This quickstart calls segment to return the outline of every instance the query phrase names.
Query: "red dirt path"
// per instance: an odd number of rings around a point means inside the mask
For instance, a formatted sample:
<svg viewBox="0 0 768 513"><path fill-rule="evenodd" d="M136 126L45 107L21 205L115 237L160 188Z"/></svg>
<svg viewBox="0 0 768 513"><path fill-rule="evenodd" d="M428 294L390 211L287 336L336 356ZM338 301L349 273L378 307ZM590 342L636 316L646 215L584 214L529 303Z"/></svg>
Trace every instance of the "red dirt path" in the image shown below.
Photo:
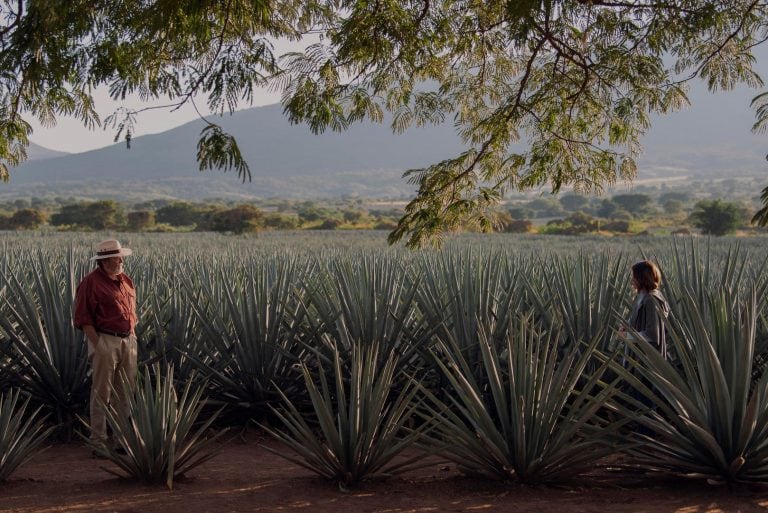
<svg viewBox="0 0 768 513"><path fill-rule="evenodd" d="M369 483L346 493L305 470L277 457L260 447L256 435L250 435L244 440L228 442L217 457L192 471L185 479L176 481L172 491L115 477L104 470L111 463L90 458L90 451L81 444L55 445L18 469L6 483L0 483L0 512L53 512L190 513L203 512L390 513L453 512L600 513L628 512L659 513L705 513L768 512L768 488L743 487L730 491L724 487L712 487L699 483L640 480L636 478L582 479L582 486L566 488L512 486L466 478L458 475L453 466L438 463L390 480Z"/></svg>

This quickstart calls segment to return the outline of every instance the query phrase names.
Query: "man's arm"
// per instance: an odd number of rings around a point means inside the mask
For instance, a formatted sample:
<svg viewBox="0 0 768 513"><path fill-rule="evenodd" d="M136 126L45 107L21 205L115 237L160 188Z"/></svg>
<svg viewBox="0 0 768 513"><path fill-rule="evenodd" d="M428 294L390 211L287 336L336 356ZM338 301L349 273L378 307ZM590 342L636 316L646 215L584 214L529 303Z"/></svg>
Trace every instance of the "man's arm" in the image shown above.
<svg viewBox="0 0 768 513"><path fill-rule="evenodd" d="M131 323L130 334L135 337L136 335L135 328L138 323L138 317L136 307L136 291L133 282L130 278L126 276L128 282L130 286L131 292L130 304L131 314Z"/></svg>
<svg viewBox="0 0 768 513"><path fill-rule="evenodd" d="M92 308L88 300L91 293L90 281L86 278L77 286L73 309L73 323L76 328L82 330L87 338L95 347L98 343L99 336L95 329L94 320L91 313Z"/></svg>
<svg viewBox="0 0 768 513"><path fill-rule="evenodd" d="M93 345L95 348L98 344L99 338L94 326L90 325L83 325L81 328L87 338Z"/></svg>

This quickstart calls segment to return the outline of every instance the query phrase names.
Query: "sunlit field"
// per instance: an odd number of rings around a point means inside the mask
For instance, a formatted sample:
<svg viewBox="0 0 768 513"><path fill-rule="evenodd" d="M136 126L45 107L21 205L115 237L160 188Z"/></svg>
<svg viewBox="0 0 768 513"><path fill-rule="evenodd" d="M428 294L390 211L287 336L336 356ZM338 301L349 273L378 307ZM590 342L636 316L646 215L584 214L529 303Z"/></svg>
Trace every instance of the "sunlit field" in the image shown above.
<svg viewBox="0 0 768 513"><path fill-rule="evenodd" d="M465 235L445 239L443 248L418 251L386 246L386 232L289 232L240 237L200 234L117 235L134 252L125 265L138 290L140 383L130 423L111 415L109 424L128 454L108 454L125 475L172 485L173 478L206 461L218 448L210 434L253 425L276 440L277 453L344 487L409 468L423 449L455 463L461 472L482 478L530 483L556 482L593 469L607 458L619 458L625 468L717 483L768 481L768 374L763 372L768 352L766 238L610 238ZM84 429L89 383L85 343L70 322L75 285L92 267L89 257L103 234L5 233L0 240L0 392L0 481L8 476L46 440L74 440ZM673 309L667 324L670 355L666 360L648 342L618 343L615 334L633 302L628 267L642 257L656 260L664 273L662 288Z"/></svg>

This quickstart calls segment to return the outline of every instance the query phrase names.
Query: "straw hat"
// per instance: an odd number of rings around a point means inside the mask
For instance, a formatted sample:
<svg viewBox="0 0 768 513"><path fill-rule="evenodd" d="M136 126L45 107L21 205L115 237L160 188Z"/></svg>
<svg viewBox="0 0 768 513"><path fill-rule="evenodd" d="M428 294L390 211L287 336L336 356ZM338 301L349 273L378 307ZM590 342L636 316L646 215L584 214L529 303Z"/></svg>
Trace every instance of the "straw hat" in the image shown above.
<svg viewBox="0 0 768 513"><path fill-rule="evenodd" d="M132 254L132 250L126 247L122 247L119 241L114 239L109 239L100 242L96 248L96 253L90 260L97 260L110 258L118 256L124 257Z"/></svg>

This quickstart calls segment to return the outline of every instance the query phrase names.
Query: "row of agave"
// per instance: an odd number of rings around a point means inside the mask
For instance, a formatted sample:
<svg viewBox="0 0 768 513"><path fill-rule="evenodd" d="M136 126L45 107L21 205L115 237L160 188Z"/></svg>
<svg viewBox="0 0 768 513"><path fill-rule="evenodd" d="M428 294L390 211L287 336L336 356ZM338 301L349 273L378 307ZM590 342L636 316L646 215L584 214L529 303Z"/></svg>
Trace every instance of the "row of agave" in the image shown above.
<svg viewBox="0 0 768 513"><path fill-rule="evenodd" d="M108 453L125 473L171 485L174 477L207 460L216 446L202 436L211 424L236 426L255 421L284 444L278 453L344 486L405 469L421 460L400 457L407 448L419 448L454 461L463 472L489 478L530 482L557 481L595 467L606 455L622 452L625 464L640 469L728 482L768 480L768 373L763 372L768 352L767 268L735 247L722 254L692 243L655 256L665 271L664 291L673 307L667 326L671 350L667 360L646 343L616 344L615 335L630 302L627 255L542 255L482 249L419 253L323 252L313 255L288 251L256 256L229 253L187 256L171 252L132 257L129 270L139 289L141 362L145 364L129 422L109 414L110 426L128 454ZM0 481L33 452L52 429L64 437L81 428L78 417L85 413L89 383L83 337L71 326L71 303L77 281L87 270L87 261L70 249L59 254L6 251L0 263L0 437Z"/></svg>

